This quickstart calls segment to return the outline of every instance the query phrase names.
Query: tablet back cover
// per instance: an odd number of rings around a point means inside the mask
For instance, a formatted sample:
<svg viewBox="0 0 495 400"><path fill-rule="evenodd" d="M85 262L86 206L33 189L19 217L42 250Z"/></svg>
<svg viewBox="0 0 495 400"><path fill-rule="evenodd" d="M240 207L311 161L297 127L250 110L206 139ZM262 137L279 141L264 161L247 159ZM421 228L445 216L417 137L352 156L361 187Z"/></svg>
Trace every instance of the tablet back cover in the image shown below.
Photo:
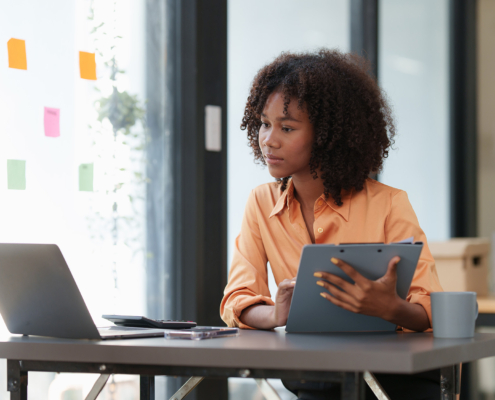
<svg viewBox="0 0 495 400"><path fill-rule="evenodd" d="M286 328L286 332L345 332L368 331L395 331L395 325L380 318L358 314L340 308L322 297L320 293L327 290L315 284L318 279L312 275L316 272L323 271L337 275L349 282L354 283L342 270L330 261L331 257L339 258L352 266L365 277L372 280L378 279L386 273L389 261L395 256L402 257L397 266L397 291L400 298L406 299L422 248L422 242L413 244L360 244L330 245L308 245L303 248L294 292Z"/></svg>

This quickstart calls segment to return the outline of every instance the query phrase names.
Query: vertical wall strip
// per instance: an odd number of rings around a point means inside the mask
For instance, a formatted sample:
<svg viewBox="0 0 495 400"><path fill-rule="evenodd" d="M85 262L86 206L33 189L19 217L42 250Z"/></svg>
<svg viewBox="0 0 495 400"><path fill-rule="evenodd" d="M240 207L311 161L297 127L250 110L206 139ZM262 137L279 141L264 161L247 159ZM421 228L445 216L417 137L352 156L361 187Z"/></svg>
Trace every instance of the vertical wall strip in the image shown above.
<svg viewBox="0 0 495 400"><path fill-rule="evenodd" d="M370 61L371 67L371 75L378 80L378 36L379 22L378 18L379 14L378 6L379 6L378 0L350 0L350 5L351 9L350 16L350 46L351 52L364 57ZM377 172L373 172L368 176L372 179L379 180Z"/></svg>
<svg viewBox="0 0 495 400"><path fill-rule="evenodd" d="M218 313L227 279L227 138L226 132L227 100L227 0L167 0L174 2L176 10L175 15L176 56L174 61L176 87L173 138L173 156L175 164L174 205L174 260L173 273L176 284L175 295L175 318L197 321L199 325L224 325ZM206 379L187 397L195 400L215 398L221 400L228 398L227 379ZM207 149L205 145L206 106L215 106L214 117L220 119L212 124L221 130L214 135L214 148Z"/></svg>
<svg viewBox="0 0 495 400"><path fill-rule="evenodd" d="M351 20L350 23L351 30L350 41L350 48L352 52L365 57L369 60L372 66L372 73L374 77L378 77L378 31L379 27L378 20L378 9L379 5L378 0L351 0L350 3L351 10L350 15Z"/></svg>
<svg viewBox="0 0 495 400"><path fill-rule="evenodd" d="M476 75L476 0L450 0L450 122L451 141L450 154L451 212L451 237L464 237L477 236L477 172Z"/></svg>

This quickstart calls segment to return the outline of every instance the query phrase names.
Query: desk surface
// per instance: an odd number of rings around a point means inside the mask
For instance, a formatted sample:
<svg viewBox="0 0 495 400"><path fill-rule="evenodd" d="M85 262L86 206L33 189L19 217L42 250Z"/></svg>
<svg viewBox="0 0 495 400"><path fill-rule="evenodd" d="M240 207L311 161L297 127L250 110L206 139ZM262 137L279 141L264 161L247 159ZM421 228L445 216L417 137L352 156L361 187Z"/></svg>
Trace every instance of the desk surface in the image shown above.
<svg viewBox="0 0 495 400"><path fill-rule="evenodd" d="M283 370L297 369L304 371L364 371L398 373L413 373L474 360L495 355L495 334L478 334L472 339L434 339L431 333L393 333L301 334L286 334L282 331L253 331L243 330L238 337L205 340L201 341L167 340L163 338L135 339L104 341L72 340L35 337L9 336L0 337L0 358L21 360L126 364L223 368L253 368Z"/></svg>

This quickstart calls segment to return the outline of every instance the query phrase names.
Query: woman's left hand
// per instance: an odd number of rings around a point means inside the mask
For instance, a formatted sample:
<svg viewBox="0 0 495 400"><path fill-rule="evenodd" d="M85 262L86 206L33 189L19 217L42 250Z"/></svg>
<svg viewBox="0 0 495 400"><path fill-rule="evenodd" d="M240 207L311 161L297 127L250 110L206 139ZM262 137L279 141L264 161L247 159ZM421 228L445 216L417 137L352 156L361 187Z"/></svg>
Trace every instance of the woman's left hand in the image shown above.
<svg viewBox="0 0 495 400"><path fill-rule="evenodd" d="M356 283L352 284L337 276L326 272L318 272L313 275L323 280L317 280L318 285L324 287L331 295L325 292L321 293L322 296L334 304L346 310L356 313L380 317L388 321L396 320L396 311L400 308L403 301L398 295L396 290L397 276L396 268L400 258L397 256L390 260L386 274L376 281L370 280L364 277L348 264L336 258L330 260L344 272Z"/></svg>

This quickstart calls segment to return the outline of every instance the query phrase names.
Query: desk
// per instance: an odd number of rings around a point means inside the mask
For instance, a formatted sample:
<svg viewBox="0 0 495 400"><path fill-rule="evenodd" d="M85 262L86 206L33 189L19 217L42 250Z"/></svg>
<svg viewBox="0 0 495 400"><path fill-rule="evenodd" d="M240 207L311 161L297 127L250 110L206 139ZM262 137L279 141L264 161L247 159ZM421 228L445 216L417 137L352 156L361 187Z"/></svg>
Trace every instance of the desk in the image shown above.
<svg viewBox="0 0 495 400"><path fill-rule="evenodd" d="M141 375L141 399L153 399L154 375L225 377L274 378L343 382L342 398L348 400L362 399L364 391L363 371L409 374L442 367L442 376L445 381L445 399L454 399L452 387L456 385L454 365L495 355L495 334L478 334L472 339L436 339L429 333L357 333L316 335L312 334L286 334L282 331L257 331L243 330L239 337L225 338L200 341L174 341L158 338L106 341L71 340L36 337L8 336L0 338L0 358L8 359L8 385L12 400L27 400L27 371L35 371L137 374Z"/></svg>

